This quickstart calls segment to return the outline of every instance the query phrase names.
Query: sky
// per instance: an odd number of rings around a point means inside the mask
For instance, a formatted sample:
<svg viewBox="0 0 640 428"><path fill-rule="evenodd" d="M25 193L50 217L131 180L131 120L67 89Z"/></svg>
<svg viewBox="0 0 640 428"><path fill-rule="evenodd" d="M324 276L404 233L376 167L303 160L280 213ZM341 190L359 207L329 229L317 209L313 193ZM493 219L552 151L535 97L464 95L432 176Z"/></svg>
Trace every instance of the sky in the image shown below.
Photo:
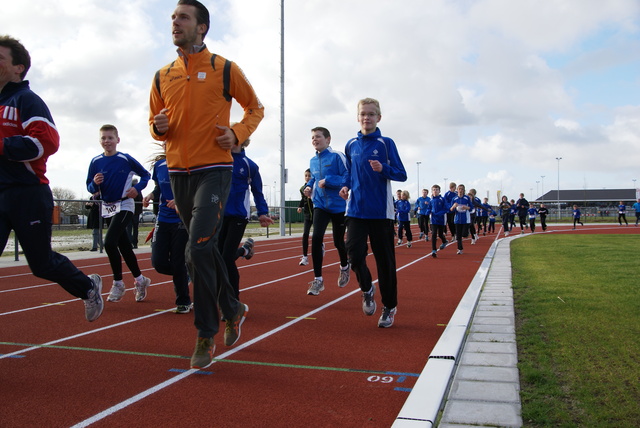
<svg viewBox="0 0 640 428"><path fill-rule="evenodd" d="M325 0L285 1L284 34L284 137L281 131L281 0L203 0L212 15L211 28L205 42L211 51L235 62L242 68L265 107L265 117L252 137L246 154L259 165L268 204L280 205L281 141L288 180L284 192L286 200L299 200L304 171L314 153L310 129L321 125L331 130L333 150L343 151L345 143L358 132L357 101L370 96L381 101L380 131L395 141L409 178L404 183L392 182L393 189L407 189L414 201L422 188L453 181L474 189L495 204L498 190L515 199L522 192L529 200L555 189L629 189L640 186L640 106L640 2L636 0L401 0ZM0 17L0 32L20 39L30 52L33 66L27 76L33 90L47 102L61 136L61 149L49 159L47 176L53 186L71 190L80 198L88 197L85 184L89 161L101 152L97 131L105 122L117 125L121 135L120 151L130 154L146 166L157 148L148 131L148 99L154 72L177 57L171 38L171 17L176 0L26 0L4 3ZM231 119L240 120L242 110L236 104Z"/></svg>

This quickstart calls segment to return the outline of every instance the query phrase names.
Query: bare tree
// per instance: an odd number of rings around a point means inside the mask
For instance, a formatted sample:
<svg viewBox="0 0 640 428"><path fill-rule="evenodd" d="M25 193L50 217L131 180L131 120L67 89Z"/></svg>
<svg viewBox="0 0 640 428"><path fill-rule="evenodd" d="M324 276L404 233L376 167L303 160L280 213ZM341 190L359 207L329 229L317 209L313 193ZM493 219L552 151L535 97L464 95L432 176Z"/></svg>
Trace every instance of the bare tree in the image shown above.
<svg viewBox="0 0 640 428"><path fill-rule="evenodd" d="M68 202L71 200L76 200L76 194L71 190L59 187L53 187L52 190L54 201L60 208L61 213L65 215L82 215L83 213L84 204L77 202Z"/></svg>

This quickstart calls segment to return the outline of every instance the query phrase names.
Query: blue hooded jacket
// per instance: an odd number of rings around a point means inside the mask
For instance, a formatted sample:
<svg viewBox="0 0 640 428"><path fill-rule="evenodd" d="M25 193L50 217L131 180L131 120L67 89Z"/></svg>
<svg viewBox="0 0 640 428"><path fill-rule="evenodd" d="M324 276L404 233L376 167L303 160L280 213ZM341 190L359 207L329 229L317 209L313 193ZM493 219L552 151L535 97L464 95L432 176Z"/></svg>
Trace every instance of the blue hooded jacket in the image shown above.
<svg viewBox="0 0 640 428"><path fill-rule="evenodd" d="M348 172L345 155L332 149L330 146L324 150L316 154L310 161L311 178L307 184L312 190L312 199L314 207L332 213L345 213L346 201L339 195L340 189L346 185L348 177ZM318 181L325 180L324 188L318 187Z"/></svg>
<svg viewBox="0 0 640 428"><path fill-rule="evenodd" d="M347 203L346 216L364 219L394 219L394 207L393 198L394 194L391 187L391 181L406 182L407 174L400 158L394 140L382 136L378 128L371 134L364 135L359 131L357 137L348 141L345 147L345 153L349 170L349 178L347 186L351 191ZM382 164L383 168L381 172L374 172L370 165L369 160L377 160Z"/></svg>

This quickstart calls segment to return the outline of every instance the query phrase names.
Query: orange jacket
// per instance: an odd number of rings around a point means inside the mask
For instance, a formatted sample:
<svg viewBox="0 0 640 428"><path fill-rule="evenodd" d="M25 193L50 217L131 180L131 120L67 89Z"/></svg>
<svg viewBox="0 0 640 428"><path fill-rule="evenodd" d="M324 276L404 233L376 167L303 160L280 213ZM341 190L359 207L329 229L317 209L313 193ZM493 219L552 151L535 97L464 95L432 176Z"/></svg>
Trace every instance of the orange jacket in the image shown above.
<svg viewBox="0 0 640 428"><path fill-rule="evenodd" d="M181 172L186 173L217 167L233 168L233 160L230 151L222 149L215 140L223 133L215 126L229 126L232 97L244 108L244 115L241 121L232 127L239 143L244 142L257 127L264 115L264 108L241 69L234 63L216 55L211 54L205 46L200 52L189 54L186 62L181 50L177 60L165 66L157 72L151 88L149 122L151 135L156 140L166 142L167 165L171 173ZM169 129L165 134L159 134L154 127L153 118L164 108L168 109ZM224 79L225 65L229 68L227 72L228 79ZM224 84L228 80L228 95L224 90Z"/></svg>

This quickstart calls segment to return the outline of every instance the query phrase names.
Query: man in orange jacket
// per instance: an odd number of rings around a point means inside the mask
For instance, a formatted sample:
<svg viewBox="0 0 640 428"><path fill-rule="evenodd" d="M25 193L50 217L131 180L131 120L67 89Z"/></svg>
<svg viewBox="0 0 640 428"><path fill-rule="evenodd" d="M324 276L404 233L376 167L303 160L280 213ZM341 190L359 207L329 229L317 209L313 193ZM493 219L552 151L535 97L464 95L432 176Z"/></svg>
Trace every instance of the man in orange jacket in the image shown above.
<svg viewBox="0 0 640 428"><path fill-rule="evenodd" d="M240 338L240 328L248 311L248 306L238 301L229 282L225 266L218 248L219 225L230 189L233 161L230 149L250 136L264 116L264 109L247 79L237 65L209 51L203 41L209 27L209 11L197 0L180 0L172 16L172 39L178 50L178 58L157 72L151 89L149 122L152 138L166 143L167 164L177 209L189 232L189 240L186 251L186 259L193 286L195 323L198 333L195 350L191 359L191 368L205 368L212 364L215 348L213 337L218 331L220 316L218 306L226 322L224 341L226 346L232 346ZM244 113L242 120L230 128L229 122L232 97L243 107Z"/></svg>

